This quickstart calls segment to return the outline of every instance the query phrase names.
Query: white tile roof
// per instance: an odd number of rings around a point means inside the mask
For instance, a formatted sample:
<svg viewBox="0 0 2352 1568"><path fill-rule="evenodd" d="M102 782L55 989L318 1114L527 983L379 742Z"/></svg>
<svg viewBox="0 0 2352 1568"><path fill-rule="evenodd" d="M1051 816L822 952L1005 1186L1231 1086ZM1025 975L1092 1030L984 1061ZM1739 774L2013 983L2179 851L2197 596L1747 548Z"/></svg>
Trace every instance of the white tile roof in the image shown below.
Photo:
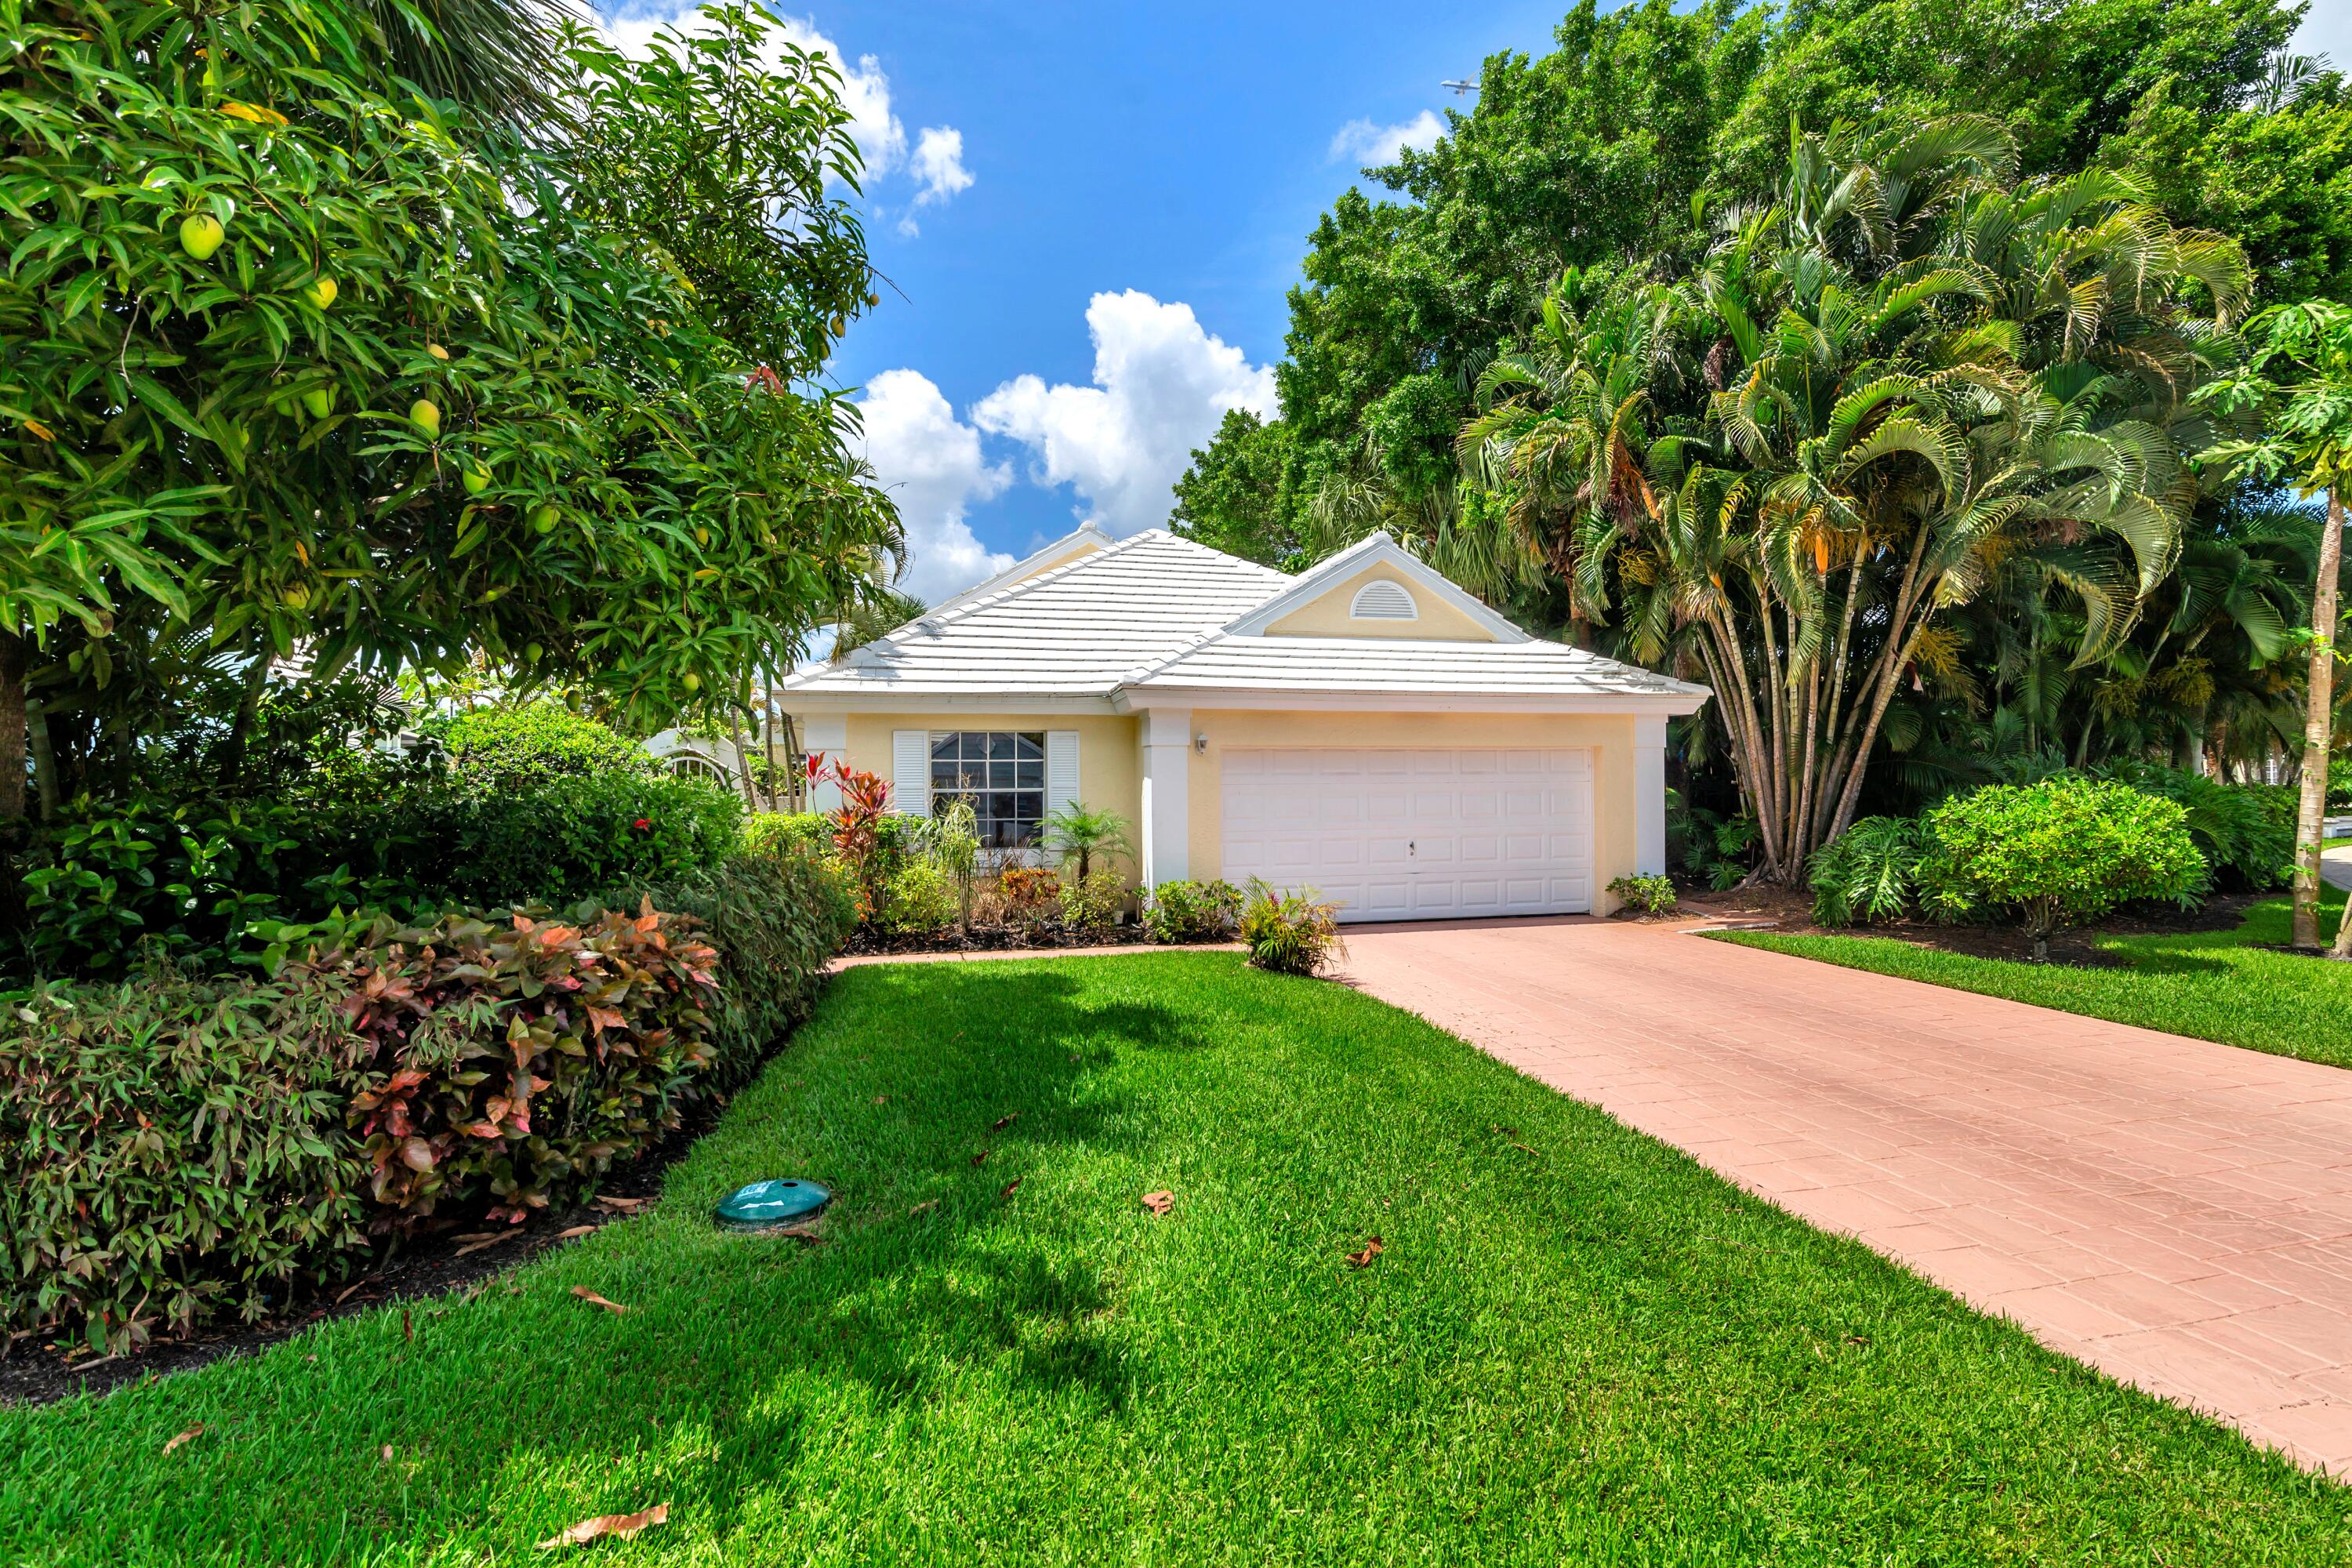
<svg viewBox="0 0 2352 1568"><path fill-rule="evenodd" d="M1238 635L1227 628L1300 584L1294 578L1160 531L1152 530L994 592L978 591L828 665L782 682L777 695L788 708L796 697L820 699L826 710L854 709L862 699L1023 700L1099 700L1168 689L1382 694L1422 700L1455 693L1512 699L1666 698L1678 711L1695 708L1706 690L1560 644L1536 639L1492 644L1405 638L1317 638ZM1435 577L1414 562L1414 575Z"/></svg>

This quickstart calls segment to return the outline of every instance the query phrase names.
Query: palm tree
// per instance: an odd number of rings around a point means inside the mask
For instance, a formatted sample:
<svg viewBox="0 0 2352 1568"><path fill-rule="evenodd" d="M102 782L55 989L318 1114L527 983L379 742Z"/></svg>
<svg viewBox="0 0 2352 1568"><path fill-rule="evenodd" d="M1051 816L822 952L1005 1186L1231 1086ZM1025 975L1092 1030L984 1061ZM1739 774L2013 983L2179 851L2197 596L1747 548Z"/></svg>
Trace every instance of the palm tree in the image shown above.
<svg viewBox="0 0 2352 1568"><path fill-rule="evenodd" d="M491 118L506 120L560 115L563 108L550 97L547 85L564 25L585 19L568 0L362 0L361 10L383 41L389 71L436 99L455 100Z"/></svg>
<svg viewBox="0 0 2352 1568"><path fill-rule="evenodd" d="M2229 243L2173 229L2105 173L2012 184L2005 134L1984 121L1957 120L1866 145L1848 126L1798 140L1776 205L1727 216L1722 240L1694 275L1674 285L1563 279L1528 350L1490 366L1458 447L1471 484L1497 495L1528 547L1570 585L1580 616L1616 616L1625 651L1706 677L1769 879L1797 878L1813 849L1850 825L1897 694L1964 676L1955 612L2026 567L2079 609L2071 663L2092 665L2116 649L2178 557L2193 494L2180 454L2205 428L2185 400L2205 368L2208 336L2185 302L2194 294L2226 319L2246 291L2244 260Z"/></svg>
<svg viewBox="0 0 2352 1568"><path fill-rule="evenodd" d="M1093 857L1115 854L1133 855L1127 819L1111 810L1090 808L1079 802L1072 802L1049 812L1042 826L1046 847L1060 857L1066 868L1075 864L1077 881L1083 884L1089 875Z"/></svg>

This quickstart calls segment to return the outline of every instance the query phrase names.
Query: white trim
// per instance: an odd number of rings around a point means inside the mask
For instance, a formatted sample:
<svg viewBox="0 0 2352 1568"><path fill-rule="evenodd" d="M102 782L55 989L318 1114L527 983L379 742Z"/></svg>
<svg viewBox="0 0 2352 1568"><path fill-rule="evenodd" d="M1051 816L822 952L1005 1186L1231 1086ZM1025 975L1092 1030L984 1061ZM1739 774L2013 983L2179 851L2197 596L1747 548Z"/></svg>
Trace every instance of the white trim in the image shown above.
<svg viewBox="0 0 2352 1568"><path fill-rule="evenodd" d="M1664 717L1644 715L1634 720L1635 875L1646 876L1664 875L1666 869L1664 752L1667 726Z"/></svg>
<svg viewBox="0 0 2352 1568"><path fill-rule="evenodd" d="M1518 643L1532 640L1528 634L1404 550L1387 532L1380 532L1310 569L1287 588L1223 628L1233 636L1261 637L1268 626L1329 590L1336 582L1374 566L1386 565L1478 624L1499 642Z"/></svg>
<svg viewBox="0 0 2352 1568"><path fill-rule="evenodd" d="M1016 716L1072 715L1110 715L1117 711L1108 691L1081 695L1026 691L1014 688L993 689L985 692L922 690L893 686L866 691L806 690L791 692L786 710L794 715L895 713L974 713Z"/></svg>
<svg viewBox="0 0 2352 1568"><path fill-rule="evenodd" d="M1189 784L1192 752L1191 713L1185 710L1156 709L1142 712L1138 728L1141 752L1141 879L1147 889L1188 878L1190 826Z"/></svg>
<svg viewBox="0 0 2352 1568"><path fill-rule="evenodd" d="M1123 688L1111 699L1117 712L1139 712L1176 707L1276 711L1387 711L1535 713L1679 716L1697 711L1712 694L1700 688L1688 694L1536 693L1406 692L1389 690L1313 690L1276 687L1255 689L1153 686Z"/></svg>
<svg viewBox="0 0 2352 1568"><path fill-rule="evenodd" d="M892 810L903 815L919 817L930 816L929 783L930 731L927 730L902 730L892 731Z"/></svg>

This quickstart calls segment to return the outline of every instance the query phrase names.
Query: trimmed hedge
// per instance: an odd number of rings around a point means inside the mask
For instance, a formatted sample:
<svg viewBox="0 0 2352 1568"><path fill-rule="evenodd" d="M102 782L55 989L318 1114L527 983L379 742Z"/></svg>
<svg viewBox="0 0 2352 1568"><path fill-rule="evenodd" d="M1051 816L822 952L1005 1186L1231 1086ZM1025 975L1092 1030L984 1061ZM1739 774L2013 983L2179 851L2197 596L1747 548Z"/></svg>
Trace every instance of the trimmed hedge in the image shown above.
<svg viewBox="0 0 2352 1568"><path fill-rule="evenodd" d="M739 1088L813 1004L825 961L852 923L852 902L839 875L807 857L737 857L629 893L635 917L590 907L575 921L454 915L424 929L345 923L274 980L47 985L0 1009L0 1330L72 1332L117 1351L232 1310L249 1320L284 1306L298 1288L339 1278L369 1235L407 1230L460 1211L511 1219L592 1190L603 1173L648 1149L697 1096Z"/></svg>
<svg viewBox="0 0 2352 1568"><path fill-rule="evenodd" d="M299 1272L339 1269L339 1254L362 1243L366 1215L364 1162L344 1127L349 1072L360 1051L334 996L309 984L162 981L108 986L48 986L0 1010L0 1329L75 1324L93 1346L127 1347L160 1323L181 1329L226 1310L252 1321L279 1300Z"/></svg>

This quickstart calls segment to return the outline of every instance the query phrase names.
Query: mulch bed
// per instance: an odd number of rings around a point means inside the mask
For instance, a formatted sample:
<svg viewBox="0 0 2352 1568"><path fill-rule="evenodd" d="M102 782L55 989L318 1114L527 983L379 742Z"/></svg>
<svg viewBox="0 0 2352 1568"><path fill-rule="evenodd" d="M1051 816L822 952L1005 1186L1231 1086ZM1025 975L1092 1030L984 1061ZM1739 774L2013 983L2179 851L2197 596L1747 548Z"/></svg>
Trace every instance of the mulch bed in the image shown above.
<svg viewBox="0 0 2352 1568"><path fill-rule="evenodd" d="M1783 935L1874 935L1968 956L2032 962L2032 943L2021 928L2011 924L1943 925L1929 921L1902 921L1843 929L1821 927L1812 922L1811 893L1800 889L1761 887L1735 891L1685 890L1679 898L1677 914L1766 926ZM2194 911L2164 905L2127 907L2090 926L2061 930L2051 938L2049 962L2089 968L2131 967L2129 962L2097 946L2102 938L2230 931L2242 924L2251 905L2275 895L2216 894Z"/></svg>
<svg viewBox="0 0 2352 1568"><path fill-rule="evenodd" d="M137 1351L103 1359L53 1349L35 1333L0 1341L0 1403L43 1404L79 1393L103 1393L123 1384L185 1370L275 1345L316 1324L359 1313L387 1303L425 1302L477 1286L568 1241L560 1233L583 1225L600 1226L629 1216L592 1203L539 1215L513 1230L512 1238L461 1254L460 1236L499 1228L475 1217L452 1221L430 1236L408 1237L396 1250L362 1261L353 1276L334 1281L277 1315L247 1326L232 1319L203 1325L186 1339L159 1337ZM682 1125L634 1163L608 1173L599 1190L604 1197L649 1201L658 1196L665 1171L716 1124L724 1105L704 1099L688 1110Z"/></svg>

